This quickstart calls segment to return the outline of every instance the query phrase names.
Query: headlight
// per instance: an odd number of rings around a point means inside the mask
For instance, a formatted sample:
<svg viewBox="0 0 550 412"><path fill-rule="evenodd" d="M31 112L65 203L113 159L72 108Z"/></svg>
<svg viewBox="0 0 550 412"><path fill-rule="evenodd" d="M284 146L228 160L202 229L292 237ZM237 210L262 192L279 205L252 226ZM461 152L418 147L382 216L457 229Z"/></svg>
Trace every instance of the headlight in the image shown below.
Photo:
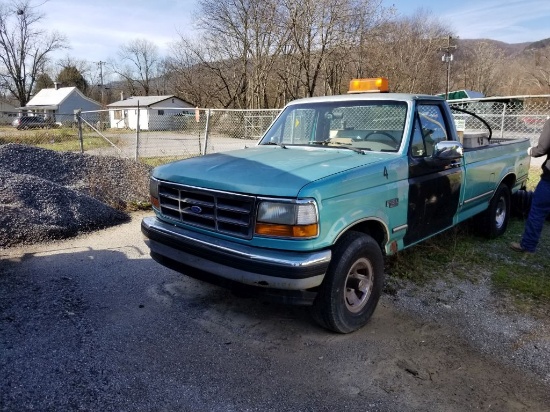
<svg viewBox="0 0 550 412"><path fill-rule="evenodd" d="M255 233L259 235L293 238L310 238L315 237L319 234L318 219L318 215L316 203L312 200L294 201L284 202L276 201L262 200L258 207Z"/></svg>

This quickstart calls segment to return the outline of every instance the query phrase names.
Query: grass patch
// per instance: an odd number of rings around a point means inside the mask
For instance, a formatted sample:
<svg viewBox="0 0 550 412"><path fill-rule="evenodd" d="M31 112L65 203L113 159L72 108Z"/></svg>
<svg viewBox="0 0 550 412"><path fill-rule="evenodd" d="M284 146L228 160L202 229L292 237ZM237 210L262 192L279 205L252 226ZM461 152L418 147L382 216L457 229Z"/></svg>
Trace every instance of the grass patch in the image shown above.
<svg viewBox="0 0 550 412"><path fill-rule="evenodd" d="M439 278L448 278L452 277L476 281L475 270L472 265L478 266L482 270L486 257L486 252L483 243L487 241L473 234L469 223L464 223L444 233L424 241L393 256L389 256L387 260L387 270L390 275L397 278L409 280L419 284L425 284Z"/></svg>
<svg viewBox="0 0 550 412"><path fill-rule="evenodd" d="M62 127L64 128L47 129L16 130L12 128L0 128L0 144L15 143L36 146L41 148L59 151L80 151L80 142L77 129ZM100 148L111 147L110 143L95 133L87 130L83 134L84 151ZM119 144L119 138L115 137L108 137L115 144Z"/></svg>
<svg viewBox="0 0 550 412"><path fill-rule="evenodd" d="M532 191L533 191L540 180L541 168L537 166L537 167L531 166L529 172L529 178L527 182L527 190Z"/></svg>
<svg viewBox="0 0 550 412"><path fill-rule="evenodd" d="M502 237L492 241L502 253L488 262L493 285L497 288L508 292L520 300L526 299L550 305L550 253L548 245L550 245L550 222L545 223L536 254L524 254L506 250L510 242L520 240L524 227L524 219L511 219L508 230Z"/></svg>
<svg viewBox="0 0 550 412"><path fill-rule="evenodd" d="M134 201L126 204L125 212L126 211L130 212L135 211L147 211L152 210L152 206L150 202L142 201Z"/></svg>
<svg viewBox="0 0 550 412"><path fill-rule="evenodd" d="M53 138L49 143L37 144L36 146L41 148L59 151L69 151L73 152L81 150L80 141L78 139L74 140L62 141L64 140L57 141ZM85 152L89 150L102 148L111 147L111 144L104 139L98 136L83 136L83 147ZM109 139L117 146L117 140Z"/></svg>
<svg viewBox="0 0 550 412"><path fill-rule="evenodd" d="M178 156L180 157L172 156L167 156L165 157L145 157L139 158L139 161L144 164L154 167L170 163L176 161L185 159L190 157Z"/></svg>

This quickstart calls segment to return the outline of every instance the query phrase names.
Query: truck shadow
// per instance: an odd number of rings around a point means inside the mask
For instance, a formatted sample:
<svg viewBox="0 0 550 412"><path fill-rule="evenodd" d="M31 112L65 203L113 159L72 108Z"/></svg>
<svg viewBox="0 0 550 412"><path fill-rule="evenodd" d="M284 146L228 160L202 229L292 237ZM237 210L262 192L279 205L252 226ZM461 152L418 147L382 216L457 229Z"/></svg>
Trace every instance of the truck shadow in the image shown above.
<svg viewBox="0 0 550 412"><path fill-rule="evenodd" d="M110 250L96 250L92 248L67 249L25 254L14 257L0 255L0 324L17 334L7 333L7 336L32 336L57 334L66 335L65 327L73 330L78 323L86 329L101 330L132 330L136 327L144 333L153 333L159 323L166 327L187 330L199 328L224 330L225 334L240 333L245 329L271 328L307 331L311 333L326 333L315 324L310 316L308 307L279 304L247 296L238 296L230 290L194 279L159 265L138 247L124 247ZM201 276L200 271L194 270L193 277Z"/></svg>

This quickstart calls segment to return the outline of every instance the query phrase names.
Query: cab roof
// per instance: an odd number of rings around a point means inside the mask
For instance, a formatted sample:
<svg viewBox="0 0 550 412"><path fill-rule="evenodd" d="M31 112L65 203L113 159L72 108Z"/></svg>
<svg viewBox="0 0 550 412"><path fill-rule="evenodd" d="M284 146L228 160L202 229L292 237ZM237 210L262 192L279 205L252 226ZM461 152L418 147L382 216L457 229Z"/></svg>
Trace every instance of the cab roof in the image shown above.
<svg viewBox="0 0 550 412"><path fill-rule="evenodd" d="M362 101L370 100L373 101L399 101L410 102L418 100L425 100L444 101L444 98L432 95L397 93L355 93L351 94L305 98L295 100L287 104L290 105L312 103L337 102Z"/></svg>

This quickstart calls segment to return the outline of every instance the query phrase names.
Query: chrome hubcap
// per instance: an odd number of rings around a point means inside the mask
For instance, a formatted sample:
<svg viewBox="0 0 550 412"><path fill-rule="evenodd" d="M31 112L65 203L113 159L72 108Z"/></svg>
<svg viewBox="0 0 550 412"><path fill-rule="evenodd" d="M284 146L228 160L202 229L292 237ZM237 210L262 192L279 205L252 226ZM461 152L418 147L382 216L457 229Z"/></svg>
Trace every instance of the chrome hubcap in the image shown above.
<svg viewBox="0 0 550 412"><path fill-rule="evenodd" d="M504 198L500 198L496 209L495 220L496 226L499 230L503 225L505 220L506 214L506 203Z"/></svg>
<svg viewBox="0 0 550 412"><path fill-rule="evenodd" d="M344 297L346 306L349 311L353 313L356 313L362 310L368 301L373 288L374 278L374 272L370 261L365 258L360 258L353 264L348 273L345 286Z"/></svg>

